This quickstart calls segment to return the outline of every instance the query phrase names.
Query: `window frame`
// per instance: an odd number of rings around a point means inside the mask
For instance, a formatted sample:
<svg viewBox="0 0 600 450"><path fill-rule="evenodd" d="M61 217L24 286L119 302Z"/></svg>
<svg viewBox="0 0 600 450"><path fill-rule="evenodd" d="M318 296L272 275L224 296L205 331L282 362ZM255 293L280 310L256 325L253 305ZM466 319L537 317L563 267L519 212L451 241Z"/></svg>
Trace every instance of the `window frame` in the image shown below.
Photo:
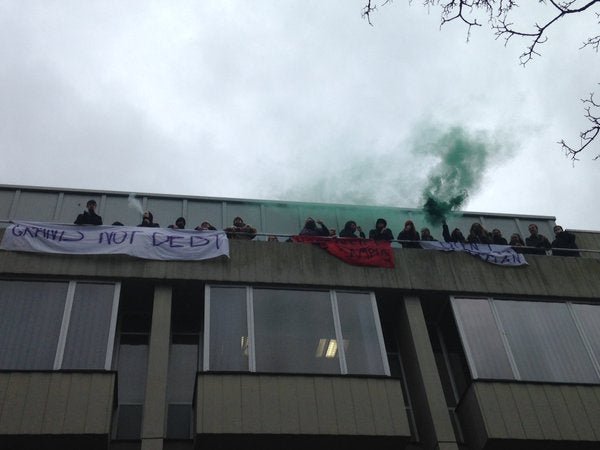
<svg viewBox="0 0 600 450"><path fill-rule="evenodd" d="M67 290L65 302L63 309L60 330L56 346L54 350L54 361L52 367L40 370L57 371L63 370L63 363L69 330L72 318L72 312L76 289L78 284L102 284L114 286L106 349L105 350L104 366L101 368L85 368L80 370L103 370L108 371L112 370L112 362L113 358L118 309L121 287L121 282L117 281L77 280L51 279L7 279L5 278L1 281L16 282L45 282L49 281L67 284ZM29 371L29 369L6 369L9 370L22 370Z"/></svg>
<svg viewBox="0 0 600 450"><path fill-rule="evenodd" d="M205 288L203 356L201 370L205 372L210 371L210 309L211 297L210 293L211 287L245 288L246 302L246 320L248 335L248 373L260 373L256 366L255 327L253 297L254 286L245 285L211 284L206 283ZM368 294L381 359L383 370L383 376L391 376L383 334L376 301L375 293L371 291L338 290L323 288L303 288L268 286L256 286L260 289L268 289L282 291L293 291L328 292L329 296L336 342L343 343L342 325L340 319L338 305L337 293ZM349 375L347 366L345 345L337 345L340 372L332 375ZM382 376L382 374L367 374L364 376Z"/></svg>
<svg viewBox="0 0 600 450"><path fill-rule="evenodd" d="M483 297L466 295L464 296L455 295L450 296L451 310L454 318L467 361L472 380L483 379L489 379L489 377L483 378L478 375L477 370L477 365L475 361L461 316L456 311L456 303L461 300L472 300L487 301L489 305L498 332L512 371L514 381L533 382L542 382L566 384L590 384L590 383L579 381L551 381L523 379L518 366L511 346L508 340L506 331L496 307L496 303L504 301L513 301L527 303L555 303L564 304L574 325L576 331L583 344L583 348L589 359L594 370L597 380L591 384L596 385L600 385L600 363L594 353L590 340L573 307L573 304L584 304L593 305L600 308L600 304L579 301L548 299L523 299L505 298ZM503 377L498 379L506 380Z"/></svg>

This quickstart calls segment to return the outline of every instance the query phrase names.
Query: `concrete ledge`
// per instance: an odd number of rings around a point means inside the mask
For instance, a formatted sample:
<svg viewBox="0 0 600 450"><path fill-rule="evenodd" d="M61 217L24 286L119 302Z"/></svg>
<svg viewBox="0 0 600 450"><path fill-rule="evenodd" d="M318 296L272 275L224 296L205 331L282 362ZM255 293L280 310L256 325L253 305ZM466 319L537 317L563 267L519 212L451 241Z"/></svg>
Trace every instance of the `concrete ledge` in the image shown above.
<svg viewBox="0 0 600 450"><path fill-rule="evenodd" d="M514 295L593 299L600 298L600 261L593 259L527 255L528 266L516 267L500 267L463 253L448 253L431 250L409 249L394 249L396 264L394 269L375 268L352 266L311 245L290 243L242 241L230 241L230 258L221 257L217 259L193 262L185 261L152 261L136 259L126 256L88 256L54 255L0 251L0 276L10 277L35 276L53 276L67 278L100 278L114 280L139 279L160 280L204 280L210 282L264 283L290 286L295 285L331 286L368 289L385 288L415 291L494 295Z"/></svg>

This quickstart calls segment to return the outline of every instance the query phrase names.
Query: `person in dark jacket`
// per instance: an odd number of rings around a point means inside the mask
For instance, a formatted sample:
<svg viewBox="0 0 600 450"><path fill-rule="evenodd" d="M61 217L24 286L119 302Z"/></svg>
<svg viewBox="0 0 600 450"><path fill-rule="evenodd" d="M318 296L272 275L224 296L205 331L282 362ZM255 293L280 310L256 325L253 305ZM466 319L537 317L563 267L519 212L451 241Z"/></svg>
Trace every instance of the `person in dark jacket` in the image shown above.
<svg viewBox="0 0 600 450"><path fill-rule="evenodd" d="M414 224L410 219L405 222L404 228L399 234L397 239L400 241L416 241L414 242L401 242L402 248L421 248L418 242L420 239L420 235L416 229Z"/></svg>
<svg viewBox="0 0 600 450"><path fill-rule="evenodd" d="M467 238L467 242L473 244L492 244L492 236L480 223L476 222L471 225L470 232Z"/></svg>
<svg viewBox="0 0 600 450"><path fill-rule="evenodd" d="M177 218L174 225L173 224L168 226L168 228L173 229L185 229L186 223L186 221L184 217L180 217L178 218Z"/></svg>
<svg viewBox="0 0 600 450"><path fill-rule="evenodd" d="M568 249L576 250L578 247L575 242L576 236L572 233L563 230L562 226L556 225L553 230L555 234L555 238L551 244L552 250L552 255L557 256L569 256L573 257L580 256L580 253L577 251L569 251Z"/></svg>
<svg viewBox="0 0 600 450"><path fill-rule="evenodd" d="M443 235L445 242L458 243L467 243L466 239L465 239L463 234L459 228L455 228L450 234L447 223L444 220L443 225Z"/></svg>
<svg viewBox="0 0 600 450"><path fill-rule="evenodd" d="M369 235L369 239L380 240L385 240L389 241L393 240L393 234L391 230L387 228L387 222L384 218L380 218L376 220L375 228L370 230Z"/></svg>
<svg viewBox="0 0 600 450"><path fill-rule="evenodd" d="M492 230L492 244L499 245L508 245L508 244L507 240L503 237L501 231L497 228Z"/></svg>
<svg viewBox="0 0 600 450"><path fill-rule="evenodd" d="M533 248L527 249L527 253L545 255L547 250L550 250L551 244L547 238L543 235L539 234L537 225L532 223L528 227L529 233L530 231L530 236L525 239L526 245L527 247L531 247Z"/></svg>
<svg viewBox="0 0 600 450"><path fill-rule="evenodd" d="M421 233L420 238L421 236L421 241L437 241L431 234L430 229L426 227L425 227L421 229Z"/></svg>
<svg viewBox="0 0 600 450"><path fill-rule="evenodd" d="M525 244L519 233L512 233L509 245L513 247L523 247L526 245Z"/></svg>
<svg viewBox="0 0 600 450"><path fill-rule="evenodd" d="M257 230L249 224L245 224L244 220L239 216L235 218L234 217L233 226L225 229L228 239L251 240L257 235Z"/></svg>
<svg viewBox="0 0 600 450"><path fill-rule="evenodd" d="M309 236L321 236L326 237L330 236L330 232L326 225L319 219L315 221L312 217L308 217L305 221L304 227L299 234Z"/></svg>
<svg viewBox="0 0 600 450"><path fill-rule="evenodd" d="M101 225L103 224L101 216L97 215L95 211L97 206L96 200L90 199L86 205L86 209L83 213L78 215L74 223L78 225Z"/></svg>
<svg viewBox="0 0 600 450"><path fill-rule="evenodd" d="M345 225L343 230L339 233L339 237L346 238L357 238L356 231L358 231L360 238L366 238L365 234L362 230L362 228L357 225L355 221L348 221Z"/></svg>
<svg viewBox="0 0 600 450"><path fill-rule="evenodd" d="M521 237L519 233L513 233L510 238L510 240L509 244L515 252L525 254L527 253L527 250L525 246L525 243Z"/></svg>
<svg viewBox="0 0 600 450"><path fill-rule="evenodd" d="M137 226L142 227L149 227L156 228L154 227L159 227L161 226L157 223L153 223L153 214L149 211L145 211L143 214L143 218L142 223Z"/></svg>

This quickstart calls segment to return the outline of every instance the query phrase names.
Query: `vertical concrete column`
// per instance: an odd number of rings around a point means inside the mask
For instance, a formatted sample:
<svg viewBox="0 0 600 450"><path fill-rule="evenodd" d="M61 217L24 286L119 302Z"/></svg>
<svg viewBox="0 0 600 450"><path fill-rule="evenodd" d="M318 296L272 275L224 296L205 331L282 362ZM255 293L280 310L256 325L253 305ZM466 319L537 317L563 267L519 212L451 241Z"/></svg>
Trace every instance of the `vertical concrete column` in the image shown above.
<svg viewBox="0 0 600 450"><path fill-rule="evenodd" d="M151 331L149 345L148 368L142 428L142 450L162 450L165 433L166 413L166 395L169 357L172 286L161 285L155 287Z"/></svg>
<svg viewBox="0 0 600 450"><path fill-rule="evenodd" d="M455 434L453 429L436 363L419 297L413 296L408 296L404 298L403 306L400 310L400 349L412 401L416 423L420 438L425 448L433 450L458 450Z"/></svg>

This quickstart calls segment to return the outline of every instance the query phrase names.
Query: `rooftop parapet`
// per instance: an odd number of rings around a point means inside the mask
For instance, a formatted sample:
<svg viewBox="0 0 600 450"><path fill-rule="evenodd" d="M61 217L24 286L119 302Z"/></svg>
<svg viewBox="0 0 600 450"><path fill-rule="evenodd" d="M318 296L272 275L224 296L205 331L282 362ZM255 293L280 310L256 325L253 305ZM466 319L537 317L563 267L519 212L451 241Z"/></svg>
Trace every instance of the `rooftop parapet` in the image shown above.
<svg viewBox="0 0 600 450"><path fill-rule="evenodd" d="M406 220L412 220L418 228L429 227L434 237L442 240L441 226L434 226L426 221L423 210L415 208L277 201L267 200L220 198L196 196L183 196L147 193L136 193L135 198L140 208L131 207L130 192L80 190L59 188L0 185L0 221L23 220L71 224L84 209L88 200L95 199L98 205L97 212L103 219L104 225L118 221L126 225L138 225L141 221L141 210L150 210L154 215L154 221L166 227L181 216L186 218L188 228L193 228L206 220L220 230L231 225L235 217L240 216L259 231L258 240L266 240L269 235L289 236L297 233L303 228L305 217L319 218L330 228L340 231L348 220L354 220L365 232L374 227L376 219L383 216L396 237ZM537 224L541 234L551 239L556 218L551 216L501 214L461 211L448 218L450 229L457 227L467 233L473 222L479 222L488 230L499 228L505 237L517 232L523 237L528 236L527 227L531 222ZM600 237L588 239L597 244L595 248L600 249ZM7 223L0 223L1 228Z"/></svg>

